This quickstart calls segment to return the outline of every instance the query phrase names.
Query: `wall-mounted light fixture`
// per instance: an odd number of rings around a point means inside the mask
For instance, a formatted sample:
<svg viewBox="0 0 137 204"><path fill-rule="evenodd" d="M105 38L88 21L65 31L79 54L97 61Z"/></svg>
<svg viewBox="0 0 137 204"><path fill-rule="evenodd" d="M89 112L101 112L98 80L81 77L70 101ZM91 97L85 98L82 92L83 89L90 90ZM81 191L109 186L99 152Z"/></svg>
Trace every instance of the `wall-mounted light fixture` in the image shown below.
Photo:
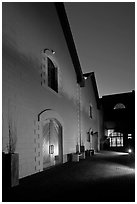
<svg viewBox="0 0 137 204"><path fill-rule="evenodd" d="M85 75L84 77L85 81L87 78Z"/></svg>
<svg viewBox="0 0 137 204"><path fill-rule="evenodd" d="M54 145L50 145L49 148L49 154L54 154Z"/></svg>
<svg viewBox="0 0 137 204"><path fill-rule="evenodd" d="M46 48L42 51L45 53L48 51L52 53L53 54L55 54L55 51L51 49Z"/></svg>

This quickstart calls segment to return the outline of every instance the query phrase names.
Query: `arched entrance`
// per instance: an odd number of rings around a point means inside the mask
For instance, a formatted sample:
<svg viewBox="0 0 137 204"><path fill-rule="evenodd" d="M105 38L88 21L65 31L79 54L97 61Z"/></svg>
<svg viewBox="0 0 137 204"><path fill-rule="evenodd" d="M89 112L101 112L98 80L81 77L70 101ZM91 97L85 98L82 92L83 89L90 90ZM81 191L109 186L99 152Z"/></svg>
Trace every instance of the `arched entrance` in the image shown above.
<svg viewBox="0 0 137 204"><path fill-rule="evenodd" d="M56 164L62 163L62 128L58 121L55 119L53 119L49 118L51 119L46 119L46 120L42 122L42 142L42 146L43 164L43 169L47 168L48 167L52 166Z"/></svg>
<svg viewBox="0 0 137 204"><path fill-rule="evenodd" d="M43 169L59 164L63 162L63 137L62 139L63 133L63 128L62 123L63 123L62 119L57 113L52 110L46 110L39 115L39 119L41 124L41 130L42 148L42 153Z"/></svg>

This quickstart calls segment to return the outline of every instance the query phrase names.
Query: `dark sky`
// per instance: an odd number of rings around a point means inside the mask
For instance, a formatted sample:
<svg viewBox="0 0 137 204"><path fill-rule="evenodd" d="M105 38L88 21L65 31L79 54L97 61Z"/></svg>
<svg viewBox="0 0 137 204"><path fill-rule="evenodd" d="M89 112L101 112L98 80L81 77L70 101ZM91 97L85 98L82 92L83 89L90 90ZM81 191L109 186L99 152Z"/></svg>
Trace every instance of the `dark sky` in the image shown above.
<svg viewBox="0 0 137 204"><path fill-rule="evenodd" d="M66 2L65 6L70 24L71 29L75 43L81 65L83 72L89 72L94 71L96 78L99 94L100 98L103 95L118 93L132 91L135 87L135 21L135 16L134 3L122 2L106 2Z"/></svg>

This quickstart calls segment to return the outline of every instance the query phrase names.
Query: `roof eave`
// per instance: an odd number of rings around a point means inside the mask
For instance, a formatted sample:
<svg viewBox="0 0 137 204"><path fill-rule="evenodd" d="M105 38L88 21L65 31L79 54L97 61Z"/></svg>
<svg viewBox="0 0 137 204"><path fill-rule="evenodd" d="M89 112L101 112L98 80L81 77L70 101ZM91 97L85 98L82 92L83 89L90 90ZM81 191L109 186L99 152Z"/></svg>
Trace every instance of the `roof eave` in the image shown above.
<svg viewBox="0 0 137 204"><path fill-rule="evenodd" d="M68 19L66 13L65 8L63 2L59 2L55 3L55 5L58 15L62 28L66 41L70 54L74 67L76 73L77 79L77 83L81 86L79 87L84 87L85 83L82 71L79 60L76 49L75 45L71 31Z"/></svg>

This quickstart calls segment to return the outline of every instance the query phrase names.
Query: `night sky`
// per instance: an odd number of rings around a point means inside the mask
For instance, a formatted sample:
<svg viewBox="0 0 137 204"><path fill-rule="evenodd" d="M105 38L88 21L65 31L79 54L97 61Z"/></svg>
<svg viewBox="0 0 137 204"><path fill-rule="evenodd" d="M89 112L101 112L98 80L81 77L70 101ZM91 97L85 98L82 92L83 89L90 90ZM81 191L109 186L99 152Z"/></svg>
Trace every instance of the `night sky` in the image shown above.
<svg viewBox="0 0 137 204"><path fill-rule="evenodd" d="M65 6L74 40L79 58L82 69L84 73L94 71L95 73L98 88L99 96L132 91L135 87L135 19L134 21L135 16L134 3L122 2L123 3L117 2L83 2L65 2Z"/></svg>

